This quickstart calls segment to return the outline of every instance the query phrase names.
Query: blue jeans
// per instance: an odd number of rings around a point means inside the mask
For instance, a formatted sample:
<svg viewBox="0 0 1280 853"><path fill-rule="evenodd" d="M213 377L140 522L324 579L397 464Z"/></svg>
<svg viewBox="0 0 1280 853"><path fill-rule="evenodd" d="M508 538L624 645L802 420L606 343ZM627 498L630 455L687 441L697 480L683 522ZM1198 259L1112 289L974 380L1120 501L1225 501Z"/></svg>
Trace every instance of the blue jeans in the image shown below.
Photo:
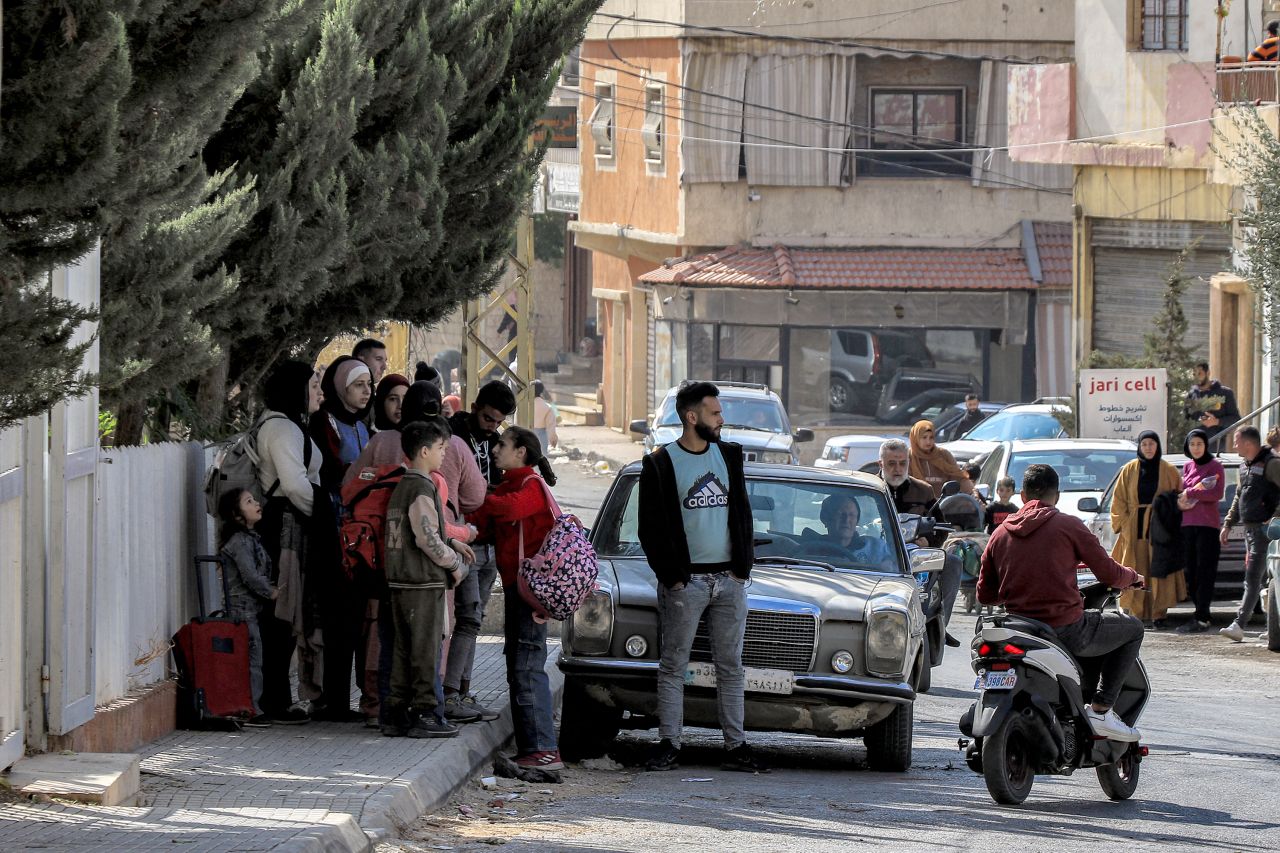
<svg viewBox="0 0 1280 853"><path fill-rule="evenodd" d="M521 597L514 585L504 588L505 615L504 626L504 645L511 709L518 755L558 750L549 678L546 673L548 625L535 622L532 609Z"/></svg>
<svg viewBox="0 0 1280 853"><path fill-rule="evenodd" d="M684 681L698 624L706 613L712 656L716 669L717 710L726 746L731 749L745 743L744 720L745 671L741 659L748 607L745 585L725 571L711 574L694 574L686 586L677 591L658 585L658 608L660 651L657 690L660 737L678 745L682 734L684 702Z"/></svg>
<svg viewBox="0 0 1280 853"><path fill-rule="evenodd" d="M449 693L463 692L462 687L470 683L475 657L475 650L485 611L498 571L496 566L494 548L490 546L476 546L474 549L477 561L465 578L456 586L454 593L454 607L455 623L444 672L444 686Z"/></svg>

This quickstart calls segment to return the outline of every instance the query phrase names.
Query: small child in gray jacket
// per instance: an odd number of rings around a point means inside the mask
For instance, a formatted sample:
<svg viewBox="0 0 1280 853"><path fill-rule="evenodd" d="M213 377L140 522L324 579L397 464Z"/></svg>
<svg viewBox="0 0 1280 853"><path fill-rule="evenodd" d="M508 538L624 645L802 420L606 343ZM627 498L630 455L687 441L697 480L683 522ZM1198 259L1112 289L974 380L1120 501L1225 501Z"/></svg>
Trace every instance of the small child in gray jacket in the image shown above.
<svg viewBox="0 0 1280 853"><path fill-rule="evenodd" d="M220 558L227 581L228 600L224 604L227 617L245 622L248 626L250 683L255 715L245 724L257 726L270 725L260 708L263 685L262 665L263 661L262 644L259 620L262 609L279 595L271 580L271 561L254 527L262 519L262 507L247 488L225 493L219 501L219 515L222 522Z"/></svg>

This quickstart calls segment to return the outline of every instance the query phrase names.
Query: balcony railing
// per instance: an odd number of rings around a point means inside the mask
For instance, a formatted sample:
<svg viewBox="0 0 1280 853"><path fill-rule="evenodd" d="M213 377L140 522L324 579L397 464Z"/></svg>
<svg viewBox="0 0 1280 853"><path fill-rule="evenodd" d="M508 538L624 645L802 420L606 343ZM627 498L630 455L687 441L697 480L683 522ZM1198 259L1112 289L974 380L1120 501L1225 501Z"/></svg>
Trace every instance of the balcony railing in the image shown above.
<svg viewBox="0 0 1280 853"><path fill-rule="evenodd" d="M1277 103L1280 98L1280 62L1244 62L1225 58L1217 67L1217 96L1220 103Z"/></svg>

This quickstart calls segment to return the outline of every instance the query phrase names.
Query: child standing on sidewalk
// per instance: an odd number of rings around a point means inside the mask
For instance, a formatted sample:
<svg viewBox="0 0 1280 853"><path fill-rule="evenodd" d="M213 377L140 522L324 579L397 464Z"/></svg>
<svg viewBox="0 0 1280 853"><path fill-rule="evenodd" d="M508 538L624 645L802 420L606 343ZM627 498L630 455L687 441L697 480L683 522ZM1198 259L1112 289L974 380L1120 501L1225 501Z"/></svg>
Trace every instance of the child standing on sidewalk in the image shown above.
<svg viewBox="0 0 1280 853"><path fill-rule="evenodd" d="M255 716L246 723L253 726L266 726L270 723L261 708L263 685L263 657L259 618L263 608L276 599L278 592L270 581L271 562L254 527L262 518L262 507L247 488L224 493L219 502L219 516L222 522L220 557L227 582L228 598L224 605L227 617L245 622L248 626L249 646L250 685Z"/></svg>
<svg viewBox="0 0 1280 853"><path fill-rule="evenodd" d="M394 653L382 734L391 737L453 737L459 728L445 721L443 714L444 695L437 675L445 624L445 590L465 577L474 557L471 548L447 535L441 498L430 475L441 467L451 432L443 418L407 424L401 428L401 447L408 460L408 470L394 491L386 514L386 572L394 630Z"/></svg>
<svg viewBox="0 0 1280 853"><path fill-rule="evenodd" d="M471 520L483 533L492 532L495 540L497 564L503 584L505 605L504 646L517 752L515 763L522 768L555 771L563 769L557 741L549 679L545 671L548 628L546 622L535 619L534 611L519 593L517 579L521 559L538 553L556 520L547 497L547 488L557 480L536 435L531 430L514 426L503 431L492 455L495 466L502 471L502 481Z"/></svg>

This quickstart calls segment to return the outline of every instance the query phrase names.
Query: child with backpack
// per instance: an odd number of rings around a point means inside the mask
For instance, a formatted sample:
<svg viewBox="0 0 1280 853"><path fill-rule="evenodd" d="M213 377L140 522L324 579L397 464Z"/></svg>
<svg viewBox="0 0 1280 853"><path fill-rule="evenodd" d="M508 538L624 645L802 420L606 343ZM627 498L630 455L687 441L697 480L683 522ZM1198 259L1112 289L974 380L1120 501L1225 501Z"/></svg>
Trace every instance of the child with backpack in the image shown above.
<svg viewBox="0 0 1280 853"><path fill-rule="evenodd" d="M385 554L387 583L394 631L394 646L389 694L383 708L385 736L423 738L456 736L458 728L443 718L444 695L438 674L445 619L445 590L465 577L475 556L468 546L447 536L442 502L430 474L442 466L450 433L447 423L439 418L405 425L401 431L402 449L410 465L395 489L387 509Z"/></svg>
<svg viewBox="0 0 1280 853"><path fill-rule="evenodd" d="M495 543L497 565L502 581L505 602L504 649L517 749L516 764L521 767L555 771L563 769L557 742L549 680L545 672L547 623L535 617L535 610L518 592L518 575L521 559L537 554L556 521L546 488L557 480L536 436L531 430L515 426L505 429L493 451L493 464L503 472L502 481L471 520L484 536L491 534Z"/></svg>
<svg viewBox="0 0 1280 853"><path fill-rule="evenodd" d="M271 724L261 708L263 685L263 655L259 618L264 608L277 598L278 592L271 582L271 561L254 527L262 518L262 507L248 488L241 488L223 493L218 506L221 521L220 554L222 569L226 576L227 600L224 604L225 615L229 618L245 622L248 628L249 646L250 688L253 701L254 716L245 724L253 726L267 726Z"/></svg>

